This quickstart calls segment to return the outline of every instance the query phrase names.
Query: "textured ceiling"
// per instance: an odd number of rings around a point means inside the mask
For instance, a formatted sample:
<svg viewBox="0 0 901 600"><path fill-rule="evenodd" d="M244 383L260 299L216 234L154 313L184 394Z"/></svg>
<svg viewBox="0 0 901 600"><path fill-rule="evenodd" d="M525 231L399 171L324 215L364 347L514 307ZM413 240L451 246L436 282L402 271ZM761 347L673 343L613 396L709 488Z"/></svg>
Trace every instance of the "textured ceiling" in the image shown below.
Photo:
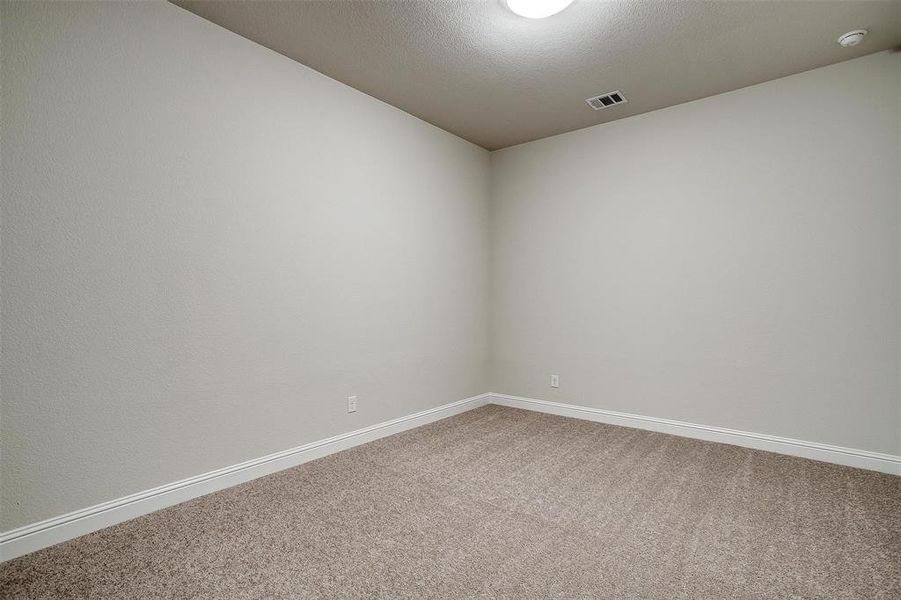
<svg viewBox="0 0 901 600"><path fill-rule="evenodd" d="M901 45L901 1L635 1L609 2L577 0L562 13L540 21L514 16L502 1L412 0L253 1L173 0L176 4L245 37L486 148L492 150L720 93ZM622 90L629 103L594 112L583 99L612 90ZM840 34L859 27L871 30L862 45L842 49L835 41Z"/></svg>

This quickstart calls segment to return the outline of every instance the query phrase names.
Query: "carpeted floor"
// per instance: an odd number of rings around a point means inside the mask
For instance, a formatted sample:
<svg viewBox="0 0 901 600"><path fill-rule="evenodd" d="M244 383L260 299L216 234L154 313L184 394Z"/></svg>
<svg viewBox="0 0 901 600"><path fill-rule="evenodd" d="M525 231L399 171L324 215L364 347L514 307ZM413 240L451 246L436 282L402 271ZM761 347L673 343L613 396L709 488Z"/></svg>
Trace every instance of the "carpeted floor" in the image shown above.
<svg viewBox="0 0 901 600"><path fill-rule="evenodd" d="M492 406L486 407L216 493L0 565L0 595L4 598L525 598L698 599L755 598L901 599L901 478L730 446Z"/></svg>

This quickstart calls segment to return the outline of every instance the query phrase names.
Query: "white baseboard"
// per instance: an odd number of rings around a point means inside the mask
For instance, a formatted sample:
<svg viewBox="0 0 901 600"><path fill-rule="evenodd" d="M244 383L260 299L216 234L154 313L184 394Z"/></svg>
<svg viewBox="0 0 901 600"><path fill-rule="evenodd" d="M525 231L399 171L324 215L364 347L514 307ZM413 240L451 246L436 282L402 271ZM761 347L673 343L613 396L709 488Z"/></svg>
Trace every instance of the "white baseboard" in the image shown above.
<svg viewBox="0 0 901 600"><path fill-rule="evenodd" d="M901 476L901 456L892 455L776 436L625 413L490 392L490 403L505 406L621 426L665 433L679 436L728 444L881 472Z"/></svg>
<svg viewBox="0 0 901 600"><path fill-rule="evenodd" d="M489 403L511 407L746 447L897 475L901 475L901 456L892 455L768 435L606 410L495 393L487 393L417 413L230 466L25 526L0 534L0 561L11 559L152 512L346 449L464 412Z"/></svg>
<svg viewBox="0 0 901 600"><path fill-rule="evenodd" d="M155 511L343 450L461 413L487 404L489 394L484 394L307 444L134 494L25 526L0 534L0 561L11 559Z"/></svg>

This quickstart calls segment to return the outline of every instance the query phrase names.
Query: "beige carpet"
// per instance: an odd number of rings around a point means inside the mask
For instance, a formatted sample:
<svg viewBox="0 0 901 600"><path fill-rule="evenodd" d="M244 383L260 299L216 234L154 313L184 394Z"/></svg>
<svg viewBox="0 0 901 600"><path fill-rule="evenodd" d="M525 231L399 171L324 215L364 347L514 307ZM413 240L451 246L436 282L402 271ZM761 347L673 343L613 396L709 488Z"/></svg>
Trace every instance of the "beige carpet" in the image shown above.
<svg viewBox="0 0 901 600"><path fill-rule="evenodd" d="M176 506L0 565L0 595L7 598L511 598L709 599L748 598L901 599L901 478L713 443L490 406Z"/></svg>

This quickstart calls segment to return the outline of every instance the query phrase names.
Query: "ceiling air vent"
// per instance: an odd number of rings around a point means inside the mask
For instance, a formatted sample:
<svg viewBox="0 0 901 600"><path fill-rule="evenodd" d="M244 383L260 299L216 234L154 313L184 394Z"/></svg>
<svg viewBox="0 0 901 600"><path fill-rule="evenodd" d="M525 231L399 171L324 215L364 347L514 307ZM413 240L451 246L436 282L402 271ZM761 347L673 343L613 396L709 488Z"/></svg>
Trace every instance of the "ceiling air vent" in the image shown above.
<svg viewBox="0 0 901 600"><path fill-rule="evenodd" d="M586 102L595 110L600 110L612 106L628 102L619 90L586 99Z"/></svg>

